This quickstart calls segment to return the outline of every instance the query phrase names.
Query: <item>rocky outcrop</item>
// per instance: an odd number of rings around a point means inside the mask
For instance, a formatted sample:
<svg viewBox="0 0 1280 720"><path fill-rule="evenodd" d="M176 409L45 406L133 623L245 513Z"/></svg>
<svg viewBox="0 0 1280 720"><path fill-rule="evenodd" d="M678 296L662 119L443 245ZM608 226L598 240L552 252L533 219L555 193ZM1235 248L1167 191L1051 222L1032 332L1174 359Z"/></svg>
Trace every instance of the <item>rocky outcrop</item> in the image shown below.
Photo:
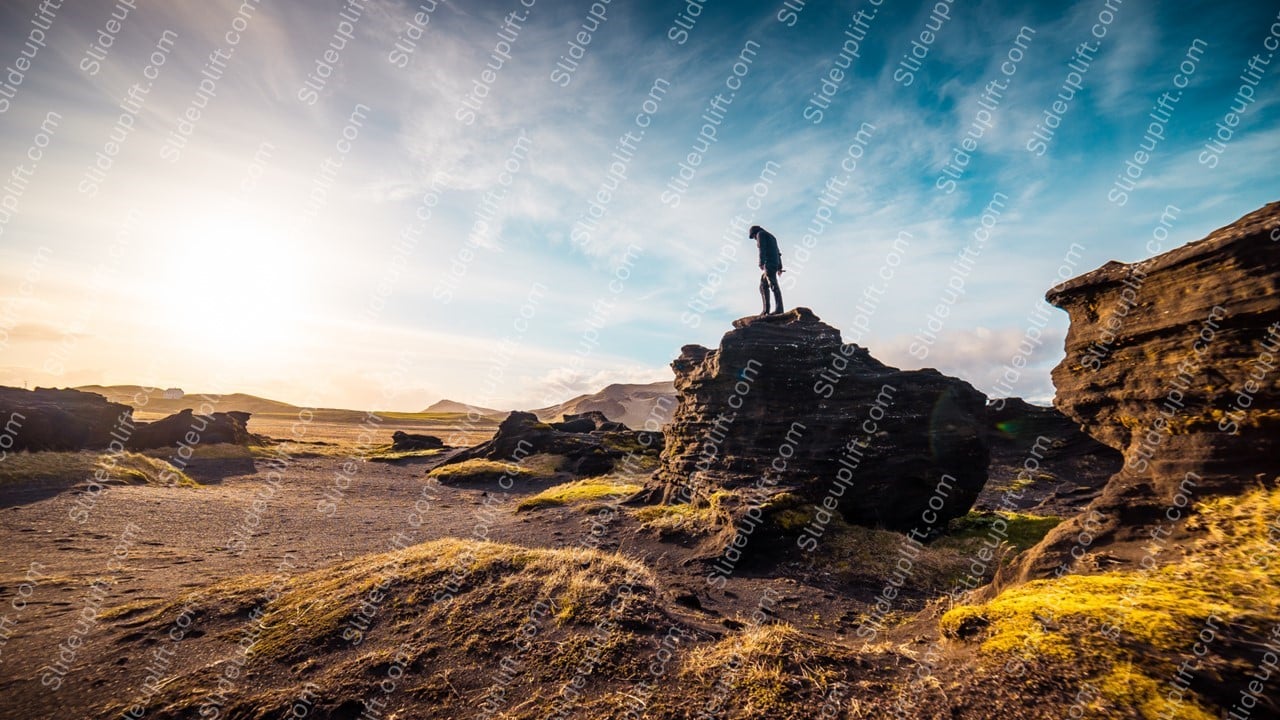
<svg viewBox="0 0 1280 720"><path fill-rule="evenodd" d="M39 388L32 390L0 386L0 449L7 451L77 450L106 448L113 440L112 434L122 438L132 426L132 407L109 402L102 395L77 390Z"/></svg>
<svg viewBox="0 0 1280 720"><path fill-rule="evenodd" d="M194 413L192 409L185 409L155 422L138 424L126 444L131 450L224 443L249 445L254 438L246 429L251 413L234 411L230 412L217 412L207 415Z"/></svg>
<svg viewBox="0 0 1280 720"><path fill-rule="evenodd" d="M664 432L666 446L658 476L667 503L697 501L725 488L745 499L739 514L764 510L781 529L818 535L834 513L848 522L903 530L936 528L969 510L987 477L988 451L984 430L985 396L965 382L933 370L903 371L878 362L864 347L843 343L838 330L824 323L806 307L777 315L739 319L714 350L695 345L685 346L673 364L678 405Z"/></svg>
<svg viewBox="0 0 1280 720"><path fill-rule="evenodd" d="M392 433L392 450L397 451L406 451L440 449L445 445L442 439L436 436L408 433L398 430Z"/></svg>
<svg viewBox="0 0 1280 720"><path fill-rule="evenodd" d="M1098 495L1109 479L1123 465L1119 451L1100 443L1081 430L1079 424L1055 408L1030 404L1017 397L994 400L987 407L987 435L991 453L988 481L975 507L990 510L1004 509L1031 510L1036 514L1064 517L1077 513Z"/></svg>
<svg viewBox="0 0 1280 720"><path fill-rule="evenodd" d="M592 411L575 414L565 414L562 421L549 423L552 428L563 432L580 433L588 433L594 431L605 431L610 432L629 431L628 427L622 423L609 420L602 411Z"/></svg>
<svg viewBox="0 0 1280 720"><path fill-rule="evenodd" d="M1065 343L1065 357L1052 373L1057 392L1054 404L1098 440L1123 452L1124 464L1084 515L1060 526L1018 564L1017 578L1038 577L1070 563L1070 551L1086 535L1089 554L1124 563L1139 553L1124 543L1148 541L1154 528L1169 533L1197 502L1274 480L1280 436L1280 284L1280 203L1272 203L1193 243L1135 264L1112 262L1049 290L1046 300L1069 313L1071 324Z"/></svg>
<svg viewBox="0 0 1280 720"><path fill-rule="evenodd" d="M581 476L593 476L610 472L620 465L629 452L642 453L660 451L661 444L656 434L648 433L642 443L638 432L601 430L563 431L541 421L531 412L513 411L499 426L492 439L454 454L441 465L446 465L473 459L484 459L505 462L519 462L532 455L548 455L562 457L557 469ZM606 426L618 425L597 412L581 419L581 426L600 424Z"/></svg>
<svg viewBox="0 0 1280 720"><path fill-rule="evenodd" d="M1099 440L1124 452L1127 473L1150 478L1160 491L1174 491L1189 471L1204 477L1201 487L1222 485L1225 492L1253 482L1257 473L1274 474L1277 444L1280 440L1280 374L1271 370L1280 356L1280 268L1276 233L1280 232L1280 203L1272 203L1201 240L1133 265L1113 262L1052 289L1045 299L1068 312L1071 321L1063 361L1054 369L1055 405Z"/></svg>

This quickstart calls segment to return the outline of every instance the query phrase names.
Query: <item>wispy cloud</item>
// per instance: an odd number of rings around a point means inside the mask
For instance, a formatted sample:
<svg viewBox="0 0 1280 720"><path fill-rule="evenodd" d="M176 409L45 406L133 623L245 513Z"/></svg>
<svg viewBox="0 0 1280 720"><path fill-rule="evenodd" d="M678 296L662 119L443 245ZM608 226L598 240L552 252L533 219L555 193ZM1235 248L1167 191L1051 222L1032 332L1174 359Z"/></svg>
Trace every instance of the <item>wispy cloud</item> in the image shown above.
<svg viewBox="0 0 1280 720"><path fill-rule="evenodd" d="M370 0L314 106L296 96L338 26L339 3L278 2L258 4L178 163L163 161L159 149L192 105L210 53L221 46L241 3L182 1L135 9L97 76L77 67L105 16L105 7L68 4L9 112L0 116L0 173L19 165L49 109L63 117L0 240L0 295L17 296L22 269L39 246L52 249L47 271L11 331L0 382L158 382L196 387L226 375L252 392L323 404L417 409L444 394L514 406L537 405L552 388L588 391L594 383L666 377L668 361L688 341L715 345L732 318L753 312L758 301L752 242L731 237L732 259L719 257L735 214L775 231L790 269L787 299L848 330L900 232L911 239L860 342L887 361L914 366L905 344L930 309L995 191L1009 199L928 362L988 389L1016 344L1031 304L1056 280L1068 249L1077 244L1071 271L1083 272L1109 259L1140 259L1152 222L1168 203L1181 209L1174 235L1188 241L1273 198L1279 96L1269 75L1218 169L1205 169L1196 156L1239 85L1238 73L1270 22L1271 14L1242 2L1207 5L1194 17L1174 6L1125 4L1044 158L1028 153L1025 141L1061 89L1075 45L1090 38L1101 2L1078 2L1065 9L994 0L955 7L909 88L894 81L893 70L927 21L930 5L883 6L820 125L802 114L840 50L853 8L809 2L793 28L776 22L777 3L708 4L685 45L667 39L673 8L614 3L565 88L549 78L585 19L585 3L538 0L493 78L473 125L455 117L460 101L484 75L512 2L441 2L402 68L388 57L418 10L416 3ZM1105 193L1145 127L1145 116L1193 36L1204 36L1211 46L1129 205L1108 204ZM1037 31L954 193L939 191L934 181L970 128L987 81L1000 75L1012 40L1024 23ZM76 191L166 28L178 39L95 198ZM1065 325L1064 315L1019 384L1019 392L1043 400ZM60 327L76 317L91 318L55 375L40 370ZM523 313L531 315L496 389L484 379L492 358ZM828 189L864 121L876 126L837 200ZM609 198L590 245L575 244L570 234L604 185ZM696 175L676 208L661 201L667 182L698 147ZM621 183L608 181L620 137L642 131ZM717 93L726 108L712 144L699 139L708 103ZM16 29L0 33L0 58L15 57L22 34ZM3 9L5 28L21 28L35 6ZM681 320L701 291L706 305L698 326ZM514 172L507 158L521 134L529 143ZM748 64L738 56L747 40L760 43ZM434 292L446 281L456 286L447 305ZM583 337L599 337L585 358L575 351ZM767 184L758 180L766 162L778 163ZM486 224L482 239L469 238L478 218ZM490 208L484 196L494 190L506 195ZM545 287L530 313L530 292ZM369 113L352 125L357 103Z"/></svg>

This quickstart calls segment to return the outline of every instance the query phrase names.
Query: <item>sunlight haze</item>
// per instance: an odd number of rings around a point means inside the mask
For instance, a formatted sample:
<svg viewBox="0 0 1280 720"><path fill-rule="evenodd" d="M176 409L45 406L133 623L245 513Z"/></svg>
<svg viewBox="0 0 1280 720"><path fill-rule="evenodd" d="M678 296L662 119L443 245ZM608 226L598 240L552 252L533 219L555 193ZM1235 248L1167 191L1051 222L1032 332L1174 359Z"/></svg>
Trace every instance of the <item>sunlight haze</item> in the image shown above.
<svg viewBox="0 0 1280 720"><path fill-rule="evenodd" d="M1100 26L1100 3L601 2L555 1L141 2L108 34L112 4L63 2L26 72L9 71L0 118L0 206L0 385L141 384L203 392L246 392L307 406L418 410L443 397L498 408L543 406L614 383L671 379L669 363L686 343L715 346L733 319L758 312L756 252L745 227L761 224L780 240L787 307L804 305L888 364L956 374L990 396L1018 395L1043 403L1054 395L1048 372L1061 358L1067 315L1055 310L1008 392L996 390L1046 289L1111 260L1136 261L1198 238L1275 198L1280 130L1276 69L1255 61L1276 11L1268 4L1126 1ZM18 59L40 3L17 1L0 9L0 65ZM961 295L937 318L959 255L985 225L987 238L964 271ZM1210 145L1244 78L1254 78L1250 100L1220 150ZM1159 135L1132 183L1116 183L1155 124ZM1081 87L1059 113L1052 108L1075 63ZM922 51L912 49L930 23L939 25Z"/></svg>

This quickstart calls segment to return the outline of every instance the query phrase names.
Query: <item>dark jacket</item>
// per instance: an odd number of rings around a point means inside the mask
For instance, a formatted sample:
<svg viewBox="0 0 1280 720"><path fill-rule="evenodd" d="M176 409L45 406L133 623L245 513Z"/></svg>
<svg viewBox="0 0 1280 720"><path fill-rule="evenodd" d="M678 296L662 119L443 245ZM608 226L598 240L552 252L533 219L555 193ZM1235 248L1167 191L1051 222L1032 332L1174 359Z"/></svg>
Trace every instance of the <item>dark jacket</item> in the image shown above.
<svg viewBox="0 0 1280 720"><path fill-rule="evenodd" d="M781 269L782 265L781 255L778 247L776 238L772 234L765 230L761 229L756 235L756 239L759 251L759 264L768 269L776 270Z"/></svg>

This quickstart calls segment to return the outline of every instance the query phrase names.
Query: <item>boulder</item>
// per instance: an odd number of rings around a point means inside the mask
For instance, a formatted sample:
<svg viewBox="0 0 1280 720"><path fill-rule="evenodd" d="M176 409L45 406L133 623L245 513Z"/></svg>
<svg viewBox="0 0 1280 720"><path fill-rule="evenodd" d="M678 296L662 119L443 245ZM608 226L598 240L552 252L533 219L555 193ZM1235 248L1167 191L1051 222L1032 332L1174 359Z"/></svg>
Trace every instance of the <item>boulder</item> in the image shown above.
<svg viewBox="0 0 1280 720"><path fill-rule="evenodd" d="M403 431L394 431L392 437L392 449L396 451L406 451L439 449L444 447L444 441L437 436L407 433Z"/></svg>
<svg viewBox="0 0 1280 720"><path fill-rule="evenodd" d="M485 459L503 462L519 461L532 455L543 454L564 457L559 469L580 476L592 476L611 472L631 449L639 449L639 433L614 431L568 432L541 421L531 412L513 411L500 425L490 440L452 455L443 465L474 459ZM600 423L607 426L614 425L599 413L586 413L590 416L597 416ZM575 417L572 422L587 421L595 423L591 418ZM657 443L647 442L643 446L661 447Z"/></svg>
<svg viewBox="0 0 1280 720"><path fill-rule="evenodd" d="M563 421L550 423L552 428L563 432L582 433L597 431L620 432L630 431L627 426L619 422L610 421L603 412L596 410L575 414L571 413L563 415Z"/></svg>
<svg viewBox="0 0 1280 720"><path fill-rule="evenodd" d="M0 450L9 451L73 450L106 448L113 440L112 433L121 439L132 427L132 408L126 405L109 402L102 395L70 389L39 388L32 390L0 386Z"/></svg>
<svg viewBox="0 0 1280 720"><path fill-rule="evenodd" d="M1057 390L1054 405L1098 440L1122 452L1124 463L1084 514L1056 528L1003 579L1020 581L1079 565L1072 560L1088 555L1111 564L1132 562L1153 531L1175 532L1193 511L1194 504L1218 495L1234 494L1275 479L1280 436L1280 308L1280 203L1272 203L1201 239L1155 257L1131 264L1112 262L1051 289L1045 298L1071 316L1063 361L1051 372Z"/></svg>
<svg viewBox="0 0 1280 720"><path fill-rule="evenodd" d="M927 532L969 511L987 477L988 453L985 428L985 396L967 383L932 369L905 371L880 363L859 345L843 343L838 329L821 322L811 310L801 307L778 315L738 319L716 349L687 345L673 364L678 404L665 431L665 449L657 476L666 503L701 501L721 489L736 490L743 499L738 514L775 514L774 526L819 535L834 514L854 524Z"/></svg>
<svg viewBox="0 0 1280 720"><path fill-rule="evenodd" d="M237 411L225 412L215 412L209 415L196 414L189 408L150 423L139 423L126 443L129 448L134 450L186 445L229 443L248 446L254 438L246 429L251 413Z"/></svg>

